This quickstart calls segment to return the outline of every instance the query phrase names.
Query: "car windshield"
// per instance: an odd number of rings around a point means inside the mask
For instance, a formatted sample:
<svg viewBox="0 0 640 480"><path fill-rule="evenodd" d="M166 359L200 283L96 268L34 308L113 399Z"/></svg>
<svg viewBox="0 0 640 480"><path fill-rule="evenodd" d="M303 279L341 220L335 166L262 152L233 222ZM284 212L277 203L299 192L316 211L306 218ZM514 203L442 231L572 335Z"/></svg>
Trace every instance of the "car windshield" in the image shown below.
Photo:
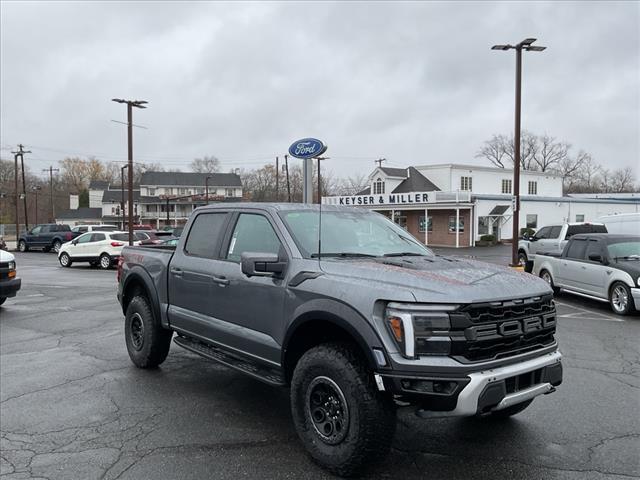
<svg viewBox="0 0 640 480"><path fill-rule="evenodd" d="M608 254L611 258L618 259L635 259L640 260L640 240L636 241L632 240L627 240L607 245Z"/></svg>
<svg viewBox="0 0 640 480"><path fill-rule="evenodd" d="M321 257L351 257L420 255L433 256L432 252L404 230L380 214L371 212L353 211L323 211L321 226L322 232ZM318 211L301 210L280 212L280 215L305 258L318 257L318 235L319 215Z"/></svg>

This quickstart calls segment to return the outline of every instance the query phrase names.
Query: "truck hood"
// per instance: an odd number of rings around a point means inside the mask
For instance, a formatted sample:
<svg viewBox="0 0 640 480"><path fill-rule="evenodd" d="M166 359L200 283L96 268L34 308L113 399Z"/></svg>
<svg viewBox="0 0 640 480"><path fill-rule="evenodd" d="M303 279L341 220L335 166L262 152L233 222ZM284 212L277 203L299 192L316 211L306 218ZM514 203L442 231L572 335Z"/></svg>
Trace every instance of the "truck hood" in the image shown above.
<svg viewBox="0 0 640 480"><path fill-rule="evenodd" d="M391 285L411 292L417 302L471 303L493 301L542 295L552 293L546 282L530 274L505 267L472 260L446 256L427 256L423 257L401 257L366 259L326 259L322 261L322 269L324 273L346 283L368 284L371 289L382 283L387 287Z"/></svg>

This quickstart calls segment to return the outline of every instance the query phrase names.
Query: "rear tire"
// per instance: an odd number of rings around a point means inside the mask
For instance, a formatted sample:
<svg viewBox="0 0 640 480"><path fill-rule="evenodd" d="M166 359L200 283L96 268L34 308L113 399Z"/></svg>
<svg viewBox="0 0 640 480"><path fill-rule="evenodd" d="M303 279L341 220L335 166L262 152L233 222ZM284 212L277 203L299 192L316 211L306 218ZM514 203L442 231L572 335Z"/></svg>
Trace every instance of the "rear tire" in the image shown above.
<svg viewBox="0 0 640 480"><path fill-rule="evenodd" d="M106 270L110 269L112 265L112 261L109 255L105 253L104 253L100 256L99 260L99 264L100 268Z"/></svg>
<svg viewBox="0 0 640 480"><path fill-rule="evenodd" d="M540 273L540 278L547 282L550 287L551 287L554 293L555 294L559 293L560 289L560 288L554 286L553 279L550 273L546 270L542 270Z"/></svg>
<svg viewBox="0 0 640 480"><path fill-rule="evenodd" d="M156 367L163 363L167 356L170 348L170 344L173 332L161 327L159 320L155 318L146 297L142 296L135 296L128 305L125 318L125 336L127 351L133 363L139 368L147 369Z"/></svg>
<svg viewBox="0 0 640 480"><path fill-rule="evenodd" d="M18 246L18 250L21 252L25 252L29 250L29 248L24 240L20 240Z"/></svg>
<svg viewBox="0 0 640 480"><path fill-rule="evenodd" d="M72 262L69 255L65 252L64 252L60 255L59 260L59 262L61 266L68 268L72 266Z"/></svg>
<svg viewBox="0 0 640 480"><path fill-rule="evenodd" d="M527 408L533 401L533 399L527 401L513 405L502 410L491 412L489 415L490 418L501 419L505 419L517 414L521 412Z"/></svg>
<svg viewBox="0 0 640 480"><path fill-rule="evenodd" d="M298 435L313 461L334 474L342 476L353 476L370 464L383 459L390 448L396 425L395 408L391 396L378 392L371 372L363 361L354 353L353 348L345 344L329 343L312 348L303 355L296 366L291 383L291 404L293 420Z"/></svg>
<svg viewBox="0 0 640 480"><path fill-rule="evenodd" d="M613 312L619 315L627 315L632 312L635 308L633 297L629 288L627 285L621 282L615 282L611 287L609 293L609 302Z"/></svg>

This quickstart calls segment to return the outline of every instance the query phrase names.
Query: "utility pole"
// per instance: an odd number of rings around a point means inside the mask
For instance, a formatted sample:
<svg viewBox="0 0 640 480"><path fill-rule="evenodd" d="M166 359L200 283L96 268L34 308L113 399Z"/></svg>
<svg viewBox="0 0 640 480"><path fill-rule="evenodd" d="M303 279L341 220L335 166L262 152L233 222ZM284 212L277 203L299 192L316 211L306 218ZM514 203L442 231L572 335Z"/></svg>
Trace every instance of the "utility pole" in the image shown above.
<svg viewBox="0 0 640 480"><path fill-rule="evenodd" d="M206 203L208 206L209 202L209 187L208 185L209 179L213 178L211 177L213 176L209 175L205 178L205 193Z"/></svg>
<svg viewBox="0 0 640 480"><path fill-rule="evenodd" d="M280 157L276 156L276 202L280 201L279 200L279 158Z"/></svg>
<svg viewBox="0 0 640 480"><path fill-rule="evenodd" d="M379 158L379 159L374 161L374 163L377 163L380 168L382 167L382 163L387 161L387 159L385 158Z"/></svg>
<svg viewBox="0 0 640 480"><path fill-rule="evenodd" d="M38 223L38 191L42 190L42 187L38 185L35 186L31 188L35 193L35 225L39 224Z"/></svg>
<svg viewBox="0 0 640 480"><path fill-rule="evenodd" d="M16 151L14 154L14 180L15 202L15 223L16 245L17 250L19 235L19 204L18 181L18 154Z"/></svg>
<svg viewBox="0 0 640 480"><path fill-rule="evenodd" d="M44 169L41 171L45 172L49 171L50 183L50 199L51 213L51 217L50 221L53 222L55 221L55 209L53 197L53 172L59 172L59 169L55 169L51 166L50 165L49 169Z"/></svg>
<svg viewBox="0 0 640 480"><path fill-rule="evenodd" d="M148 102L143 100L131 100L117 99L113 98L112 101L127 105L127 119L128 141L128 214L129 222L128 226L129 240L129 245L132 246L134 241L133 225L134 221L133 208L133 156L132 133L132 111L133 107L145 109Z"/></svg>
<svg viewBox="0 0 640 480"><path fill-rule="evenodd" d="M23 144L18 144L18 151L13 152L15 159L15 170L16 168L15 177L16 201L16 225L18 228L17 218L18 206L17 206L19 198L18 191L18 174L17 170L18 166L17 162L17 158L19 155L21 160L22 182L22 195L24 212L25 230L28 230L28 210L27 205L26 186L24 164L24 153L31 153L31 151L25 151ZM16 235L18 235L18 230L16 230Z"/></svg>
<svg viewBox="0 0 640 480"><path fill-rule="evenodd" d="M126 168L130 168L128 164L121 167L121 206L122 228L123 232L125 228L125 208L124 187L124 169Z"/></svg>
<svg viewBox="0 0 640 480"><path fill-rule="evenodd" d="M514 46L509 44L505 45L495 45L490 49L505 51L512 49L516 50L516 74L515 97L514 145L514 172L513 187L514 191L512 227L512 259L511 266L518 266L518 260L519 217L520 205L520 175L521 153L521 95L522 51L544 51L546 47L531 45L538 39L532 38L528 38Z"/></svg>
<svg viewBox="0 0 640 480"><path fill-rule="evenodd" d="M286 182L287 186L288 202L291 203L291 197L290 182L289 178L288 159L288 155L286 154L284 155L285 161Z"/></svg>

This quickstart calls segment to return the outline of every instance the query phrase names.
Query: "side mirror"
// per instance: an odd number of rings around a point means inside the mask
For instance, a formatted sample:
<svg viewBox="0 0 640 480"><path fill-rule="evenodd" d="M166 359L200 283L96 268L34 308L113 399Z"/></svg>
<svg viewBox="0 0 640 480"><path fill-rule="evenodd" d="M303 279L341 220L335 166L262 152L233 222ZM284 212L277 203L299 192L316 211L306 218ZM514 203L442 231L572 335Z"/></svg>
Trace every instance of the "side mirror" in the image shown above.
<svg viewBox="0 0 640 480"><path fill-rule="evenodd" d="M286 262L280 262L277 254L246 252L241 254L241 271L249 277L254 276L277 276L283 273L286 266Z"/></svg>
<svg viewBox="0 0 640 480"><path fill-rule="evenodd" d="M591 262L592 261L600 263L603 263L603 259L601 255L599 254L589 254L588 258Z"/></svg>
<svg viewBox="0 0 640 480"><path fill-rule="evenodd" d="M74 246L77 245L78 241L77 240L73 240L72 243Z"/></svg>
<svg viewBox="0 0 640 480"><path fill-rule="evenodd" d="M525 240L530 240L530 236L528 232L524 232L522 236L522 239Z"/></svg>

